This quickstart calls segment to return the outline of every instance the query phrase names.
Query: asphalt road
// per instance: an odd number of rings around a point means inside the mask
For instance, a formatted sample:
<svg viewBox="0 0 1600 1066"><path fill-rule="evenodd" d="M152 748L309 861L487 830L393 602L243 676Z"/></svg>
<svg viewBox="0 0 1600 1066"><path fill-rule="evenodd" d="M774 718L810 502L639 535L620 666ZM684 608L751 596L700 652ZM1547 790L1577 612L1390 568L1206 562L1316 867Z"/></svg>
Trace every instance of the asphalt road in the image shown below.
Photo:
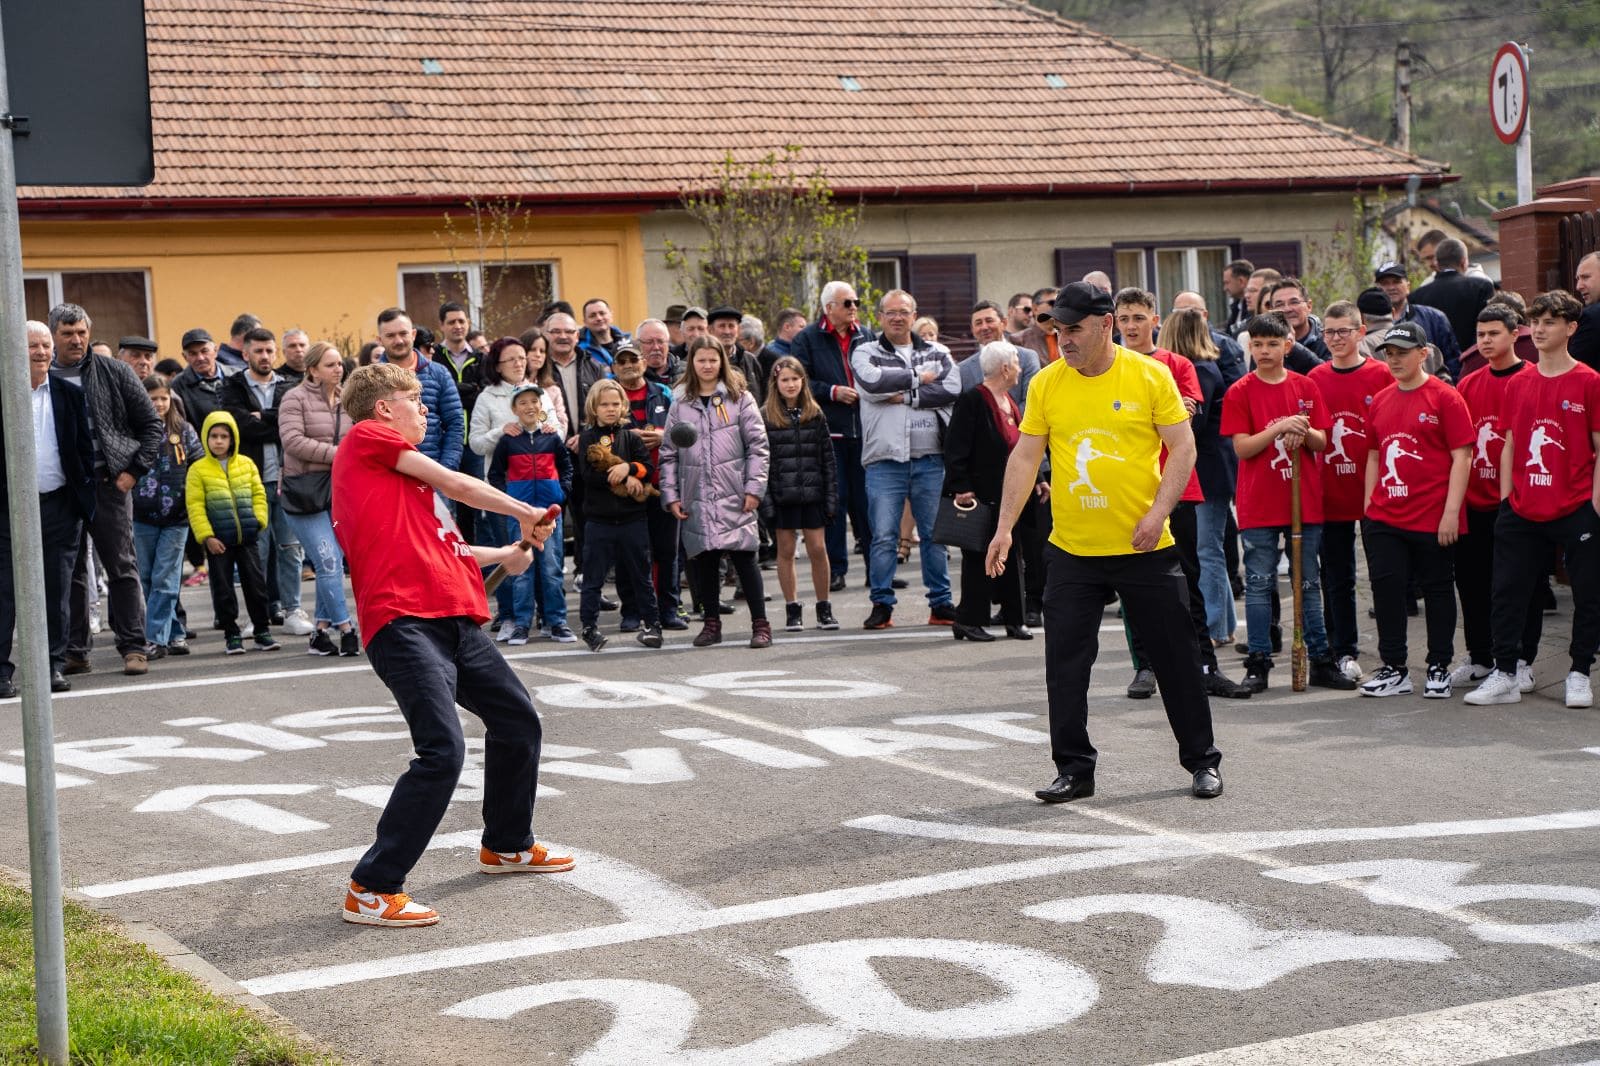
<svg viewBox="0 0 1600 1066"><path fill-rule="evenodd" d="M70 883L126 919L154 922L352 1060L379 1063L1155 1063L1600 1062L1600 713L1561 706L1568 595L1546 634L1540 693L1511 708L1288 690L1287 668L1264 697L1213 703L1227 794L1214 802L1192 800L1158 701L1127 700L1128 655L1113 611L1105 617L1090 720L1101 753L1095 798L1052 808L1031 798L1053 775L1044 734L1043 640L970 645L926 626L919 592L902 593L899 629L876 635L857 629L868 608L858 581L835 601L845 630L785 635L766 653L744 648L748 618L735 614L723 647L693 651L685 633L653 652L616 637L604 654L534 642L511 656L545 717L546 743L535 831L580 859L568 875L485 877L476 872L477 798L473 769L407 889L445 916L428 930L361 929L338 920L344 883L410 750L403 725L365 659L314 659L287 648L225 660L217 633L141 680L121 678L109 649L56 707L64 867ZM19 724L11 712L1 726L0 862L27 867ZM195 620L207 617L204 590L186 597Z"/></svg>

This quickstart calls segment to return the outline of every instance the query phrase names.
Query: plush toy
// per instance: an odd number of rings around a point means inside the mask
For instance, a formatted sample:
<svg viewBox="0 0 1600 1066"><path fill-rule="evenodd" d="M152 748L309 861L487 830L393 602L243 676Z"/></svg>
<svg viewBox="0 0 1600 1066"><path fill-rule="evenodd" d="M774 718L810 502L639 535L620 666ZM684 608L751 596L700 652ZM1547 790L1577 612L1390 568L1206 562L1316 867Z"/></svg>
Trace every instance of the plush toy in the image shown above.
<svg viewBox="0 0 1600 1066"><path fill-rule="evenodd" d="M598 470L607 471L618 465L629 465L627 461L617 456L607 444L598 442L588 446L585 454L590 467ZM610 492L620 497L626 497L630 495L625 481L609 484ZM660 496L659 489L652 485L643 484L643 497Z"/></svg>

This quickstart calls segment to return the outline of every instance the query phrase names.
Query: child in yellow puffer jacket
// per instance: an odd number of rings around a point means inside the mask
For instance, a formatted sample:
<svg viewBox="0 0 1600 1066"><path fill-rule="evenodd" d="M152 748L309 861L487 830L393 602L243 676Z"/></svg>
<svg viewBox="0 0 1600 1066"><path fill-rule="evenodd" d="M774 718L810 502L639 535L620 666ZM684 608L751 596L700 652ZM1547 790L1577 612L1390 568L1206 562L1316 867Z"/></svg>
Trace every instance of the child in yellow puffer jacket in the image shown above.
<svg viewBox="0 0 1600 1066"><path fill-rule="evenodd" d="M269 516L264 486L254 462L238 453L238 429L234 418L220 409L205 417L201 433L207 455L191 464L186 477L186 506L195 540L204 546L209 556L208 575L217 616L224 628L227 655L243 654L246 649L238 625L238 604L233 590L235 566L253 629L253 646L261 651L281 648L268 629L268 603L257 541L260 531L267 527Z"/></svg>

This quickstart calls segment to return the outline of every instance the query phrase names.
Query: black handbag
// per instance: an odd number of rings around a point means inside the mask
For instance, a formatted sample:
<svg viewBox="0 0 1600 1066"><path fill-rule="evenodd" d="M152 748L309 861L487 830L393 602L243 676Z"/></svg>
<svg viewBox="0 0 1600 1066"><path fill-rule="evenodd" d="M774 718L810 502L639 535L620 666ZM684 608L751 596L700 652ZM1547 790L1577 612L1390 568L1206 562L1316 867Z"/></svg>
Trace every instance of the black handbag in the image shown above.
<svg viewBox="0 0 1600 1066"><path fill-rule="evenodd" d="M992 538L995 524L994 506L976 500L965 506L957 503L953 497L941 497L932 536L933 541L951 547L978 552L986 551Z"/></svg>
<svg viewBox="0 0 1600 1066"><path fill-rule="evenodd" d="M303 516L330 511L332 501L331 470L281 476L279 486L279 502L285 512L292 515ZM337 446L341 434L340 413L336 410L334 415L335 429L333 444Z"/></svg>

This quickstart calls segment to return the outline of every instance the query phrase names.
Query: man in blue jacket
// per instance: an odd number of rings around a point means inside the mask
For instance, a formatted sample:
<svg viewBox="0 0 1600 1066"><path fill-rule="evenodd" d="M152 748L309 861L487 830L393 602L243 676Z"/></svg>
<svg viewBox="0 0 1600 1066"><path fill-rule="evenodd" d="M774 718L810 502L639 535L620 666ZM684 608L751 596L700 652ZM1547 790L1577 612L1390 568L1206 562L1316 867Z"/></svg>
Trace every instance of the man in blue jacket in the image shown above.
<svg viewBox="0 0 1600 1066"><path fill-rule="evenodd" d="M1438 309L1410 302L1410 283L1405 268L1397 262L1386 262L1375 271L1375 281L1389 299L1395 324L1408 321L1420 326L1430 343L1439 350L1444 362L1444 370L1438 376L1453 384L1460 379L1460 348L1448 317Z"/></svg>
<svg viewBox="0 0 1600 1066"><path fill-rule="evenodd" d="M458 470L463 445L465 428L462 403L454 378L449 371L433 362L414 349L415 329L405 311L395 306L381 312L377 318L378 338L383 350L377 361L391 363L415 373L421 385L421 402L426 408L427 433L417 451L450 470Z"/></svg>
<svg viewBox="0 0 1600 1066"><path fill-rule="evenodd" d="M831 281L822 290L822 314L817 321L794 336L791 353L806 369L811 389L828 422L835 454L840 506L828 528L826 540L832 578L830 588L835 591L844 589L850 553L845 534L847 512L857 545L870 541L858 391L849 357L856 347L872 339L872 335L858 320L859 299L849 282Z"/></svg>

